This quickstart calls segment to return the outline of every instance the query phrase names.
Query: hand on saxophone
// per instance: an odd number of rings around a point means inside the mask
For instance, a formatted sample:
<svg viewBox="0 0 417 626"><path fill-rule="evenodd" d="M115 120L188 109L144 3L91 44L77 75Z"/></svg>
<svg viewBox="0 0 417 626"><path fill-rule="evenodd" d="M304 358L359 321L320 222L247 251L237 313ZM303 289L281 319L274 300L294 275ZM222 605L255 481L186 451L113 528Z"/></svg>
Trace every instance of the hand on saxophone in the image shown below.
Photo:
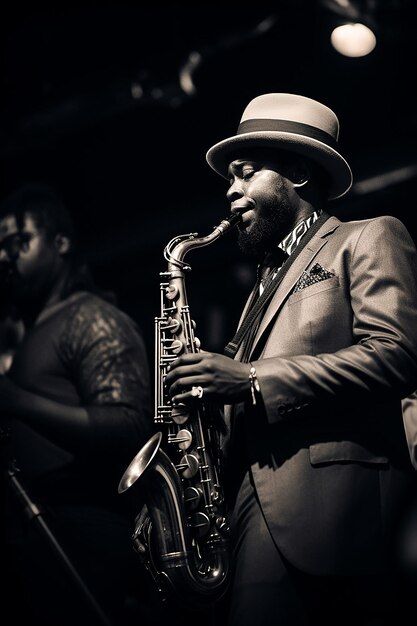
<svg viewBox="0 0 417 626"><path fill-rule="evenodd" d="M165 381L170 396L174 404L195 404L196 400L206 400L219 403L230 404L251 399L250 378L251 364L236 361L227 356L215 353L201 351L197 353L188 353L181 356L171 363Z"/></svg>

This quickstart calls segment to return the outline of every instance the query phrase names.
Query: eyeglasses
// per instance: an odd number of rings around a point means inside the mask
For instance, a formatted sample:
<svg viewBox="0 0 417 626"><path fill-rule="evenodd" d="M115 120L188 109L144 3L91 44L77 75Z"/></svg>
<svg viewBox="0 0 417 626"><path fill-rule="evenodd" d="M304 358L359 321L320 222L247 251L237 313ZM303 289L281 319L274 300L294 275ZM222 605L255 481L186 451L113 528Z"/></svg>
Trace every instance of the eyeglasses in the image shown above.
<svg viewBox="0 0 417 626"><path fill-rule="evenodd" d="M16 232L5 237L0 243L0 254L3 250L9 259L10 260L14 260L18 258L21 252L27 252L29 248L30 241L39 235L38 233L20 232Z"/></svg>

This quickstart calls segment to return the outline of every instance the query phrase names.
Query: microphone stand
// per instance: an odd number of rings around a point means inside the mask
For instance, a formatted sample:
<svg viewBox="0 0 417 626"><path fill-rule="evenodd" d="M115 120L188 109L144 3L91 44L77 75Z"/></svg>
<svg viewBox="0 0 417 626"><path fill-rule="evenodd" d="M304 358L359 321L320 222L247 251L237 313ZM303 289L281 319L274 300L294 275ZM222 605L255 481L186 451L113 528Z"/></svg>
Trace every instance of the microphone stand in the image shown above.
<svg viewBox="0 0 417 626"><path fill-rule="evenodd" d="M38 506L33 502L16 475L18 470L12 468L7 470L7 474L9 479L12 490L22 505L25 514L35 525L49 545L54 553L58 558L65 570L72 580L98 618L99 622L102 626L113 626L93 595L87 587L69 558L46 523Z"/></svg>

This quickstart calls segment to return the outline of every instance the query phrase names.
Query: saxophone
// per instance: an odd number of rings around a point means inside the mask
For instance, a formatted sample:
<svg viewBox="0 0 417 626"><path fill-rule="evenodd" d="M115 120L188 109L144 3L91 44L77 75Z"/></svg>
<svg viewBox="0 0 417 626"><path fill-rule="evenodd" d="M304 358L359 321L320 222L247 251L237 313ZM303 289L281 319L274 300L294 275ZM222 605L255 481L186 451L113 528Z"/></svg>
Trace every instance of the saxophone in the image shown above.
<svg viewBox="0 0 417 626"><path fill-rule="evenodd" d="M168 243L164 250L164 257L168 264L167 272L160 272L161 315L155 318L155 423L160 430L148 440L131 462L120 480L118 490L121 494L137 483L138 494L146 504L135 519L135 528L132 537L133 545L161 592L171 594L186 608L197 608L210 604L220 598L226 590L229 577L228 527L226 517L224 496L221 484L221 465L219 437L220 412L201 403L198 408L190 408L181 404L173 406L166 391L164 380L169 364L182 354L199 352L200 343L194 332L194 323L190 315L185 286L185 273L192 269L183 259L191 249L209 245L241 221L240 214L232 214L215 227L212 233L204 237L197 237L197 233L177 236Z"/></svg>

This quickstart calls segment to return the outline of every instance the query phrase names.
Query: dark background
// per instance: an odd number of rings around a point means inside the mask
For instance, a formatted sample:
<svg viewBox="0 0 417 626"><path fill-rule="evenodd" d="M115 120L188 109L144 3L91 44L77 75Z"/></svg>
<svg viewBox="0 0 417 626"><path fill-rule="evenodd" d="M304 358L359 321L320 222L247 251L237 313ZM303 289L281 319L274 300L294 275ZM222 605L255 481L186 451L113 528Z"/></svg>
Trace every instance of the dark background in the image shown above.
<svg viewBox="0 0 417 626"><path fill-rule="evenodd" d="M0 191L2 197L23 181L36 180L50 183L62 194L74 216L85 249L99 286L116 291L121 306L141 324L152 357L154 317L159 314L159 272L166 268L162 250L173 236L194 231L206 236L229 212L225 196L227 183L211 171L204 159L209 146L234 133L247 102L260 93L286 91L316 98L335 110L341 122L340 149L352 166L356 182L347 196L330 204L334 212L343 219L357 219L391 213L404 221L417 241L415 186L417 175L417 95L417 34L415 0L382 0L353 3L310 0L277 1L273 3L227 6L148 4L148 8L125 3L82 4L3 8L0 17ZM203 349L220 350L231 334L253 277L254 267L239 254L233 232L211 246L190 252L187 258L192 268L186 288ZM344 58L330 46L330 32L356 9L377 34L377 48L364 58Z"/></svg>

